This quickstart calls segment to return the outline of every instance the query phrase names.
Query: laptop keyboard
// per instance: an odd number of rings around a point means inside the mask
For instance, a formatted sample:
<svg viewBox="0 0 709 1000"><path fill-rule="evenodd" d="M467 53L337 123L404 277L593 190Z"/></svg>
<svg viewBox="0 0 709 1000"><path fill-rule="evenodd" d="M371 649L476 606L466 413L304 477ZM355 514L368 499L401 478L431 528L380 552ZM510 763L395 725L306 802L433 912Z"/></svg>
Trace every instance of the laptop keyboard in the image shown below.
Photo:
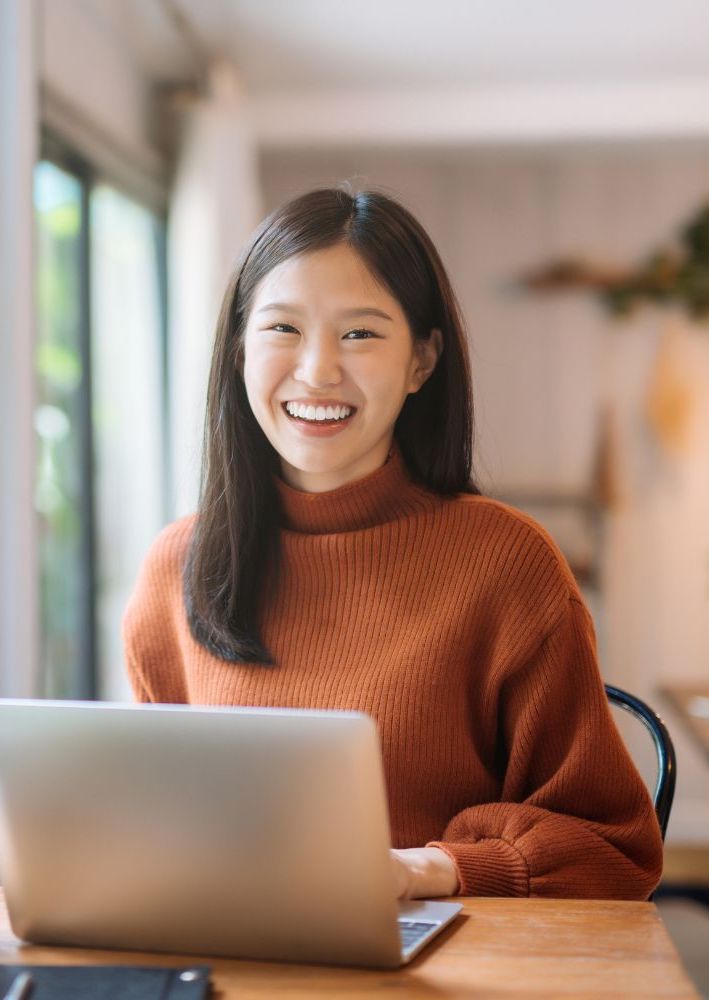
<svg viewBox="0 0 709 1000"><path fill-rule="evenodd" d="M413 921L402 918L398 919L402 949L403 951L407 951L418 944L434 929L439 925L437 923L428 921Z"/></svg>

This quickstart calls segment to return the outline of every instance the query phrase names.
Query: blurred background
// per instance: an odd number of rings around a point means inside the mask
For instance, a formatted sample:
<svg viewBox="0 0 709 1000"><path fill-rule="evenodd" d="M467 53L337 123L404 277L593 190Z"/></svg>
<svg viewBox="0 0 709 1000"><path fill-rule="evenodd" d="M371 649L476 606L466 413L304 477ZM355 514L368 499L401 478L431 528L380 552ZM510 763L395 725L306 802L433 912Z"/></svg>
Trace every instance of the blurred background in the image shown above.
<svg viewBox="0 0 709 1000"><path fill-rule="evenodd" d="M527 510L547 526L567 555L594 614L603 677L646 699L668 720L679 754L679 783L667 840L691 860L681 878L696 885L709 836L709 11L704 0L632 0L438 1L242 0L0 0L0 639L1 695L126 698L119 621L145 550L163 524L195 507L206 375L219 300L239 250L261 217L280 202L314 186L349 180L356 189L375 186L402 200L428 228L452 277L469 325L477 421L477 471L486 492ZM644 736L626 737L643 768Z"/></svg>

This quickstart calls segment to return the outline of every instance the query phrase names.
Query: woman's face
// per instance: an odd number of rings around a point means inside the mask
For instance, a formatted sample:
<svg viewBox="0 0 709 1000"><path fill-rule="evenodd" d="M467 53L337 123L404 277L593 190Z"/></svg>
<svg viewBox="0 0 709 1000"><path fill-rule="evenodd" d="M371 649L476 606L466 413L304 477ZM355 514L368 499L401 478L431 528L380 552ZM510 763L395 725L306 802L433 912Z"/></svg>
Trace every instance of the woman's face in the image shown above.
<svg viewBox="0 0 709 1000"><path fill-rule="evenodd" d="M244 377L248 398L256 419L280 457L282 479L295 488L313 493L331 490L365 476L384 464L391 446L394 426L407 395L418 390L434 369L442 340L436 329L429 342L415 343L399 302L377 282L360 256L345 244L288 259L268 273L257 287L244 336Z"/></svg>

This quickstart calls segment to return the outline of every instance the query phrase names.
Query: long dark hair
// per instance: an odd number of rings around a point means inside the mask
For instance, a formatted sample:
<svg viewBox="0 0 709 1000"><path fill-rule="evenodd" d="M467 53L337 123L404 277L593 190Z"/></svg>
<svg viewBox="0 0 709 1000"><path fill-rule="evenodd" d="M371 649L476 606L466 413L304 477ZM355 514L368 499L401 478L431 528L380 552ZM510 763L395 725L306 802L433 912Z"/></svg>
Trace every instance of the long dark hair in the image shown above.
<svg viewBox="0 0 709 1000"><path fill-rule="evenodd" d="M408 210L387 195L371 189L354 194L346 183L343 187L312 190L275 209L259 226L242 253L223 299L216 332L208 389L200 501L184 572L184 593L188 620L193 637L216 656L229 661L273 665L273 658L261 642L259 624L260 601L266 599L279 564L281 513L278 493L273 478L280 470L279 458L251 411L242 374L244 333L257 284L276 266L294 256L344 243L356 251L400 304L415 339L427 339L435 326L442 331L443 349L433 372L418 391L408 395L395 425L395 437L411 477L429 489L443 495L480 492L472 477L473 407L469 357L461 311L440 257L429 236Z"/></svg>

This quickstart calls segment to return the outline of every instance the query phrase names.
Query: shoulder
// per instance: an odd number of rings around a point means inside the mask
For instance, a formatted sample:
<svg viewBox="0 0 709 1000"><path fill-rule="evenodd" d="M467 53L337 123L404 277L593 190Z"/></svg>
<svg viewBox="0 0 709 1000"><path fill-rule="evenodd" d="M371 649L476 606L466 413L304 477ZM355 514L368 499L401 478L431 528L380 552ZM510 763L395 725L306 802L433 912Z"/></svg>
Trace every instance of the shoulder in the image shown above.
<svg viewBox="0 0 709 1000"><path fill-rule="evenodd" d="M153 577L162 573L171 574L182 570L193 531L196 519L196 514L191 514L174 521L164 527L149 546L141 566L140 577Z"/></svg>
<svg viewBox="0 0 709 1000"><path fill-rule="evenodd" d="M533 517L506 503L481 495L459 494L449 500L447 518L451 534L451 542L467 561L469 577L490 607L506 615L536 618L538 629L551 630L566 612L569 598L583 602L577 582L565 556L549 532Z"/></svg>
<svg viewBox="0 0 709 1000"><path fill-rule="evenodd" d="M575 580L565 557L553 537L538 521L528 514L506 503L483 495L458 494L448 501L450 520L456 524L459 533L470 538L476 546L494 547L497 551L516 558L529 557L543 560L555 565L571 581Z"/></svg>
<svg viewBox="0 0 709 1000"><path fill-rule="evenodd" d="M180 665L181 661L179 637L183 626L182 572L195 520L195 514L171 523L160 532L151 544L144 558L122 619L122 634L127 671L138 700L173 702L187 701L187 697Z"/></svg>
<svg viewBox="0 0 709 1000"><path fill-rule="evenodd" d="M182 573L196 517L192 514L174 521L161 530L148 548L138 573L134 588L124 614L124 630L143 620L156 614L164 615L172 604L181 601L182 585Z"/></svg>

